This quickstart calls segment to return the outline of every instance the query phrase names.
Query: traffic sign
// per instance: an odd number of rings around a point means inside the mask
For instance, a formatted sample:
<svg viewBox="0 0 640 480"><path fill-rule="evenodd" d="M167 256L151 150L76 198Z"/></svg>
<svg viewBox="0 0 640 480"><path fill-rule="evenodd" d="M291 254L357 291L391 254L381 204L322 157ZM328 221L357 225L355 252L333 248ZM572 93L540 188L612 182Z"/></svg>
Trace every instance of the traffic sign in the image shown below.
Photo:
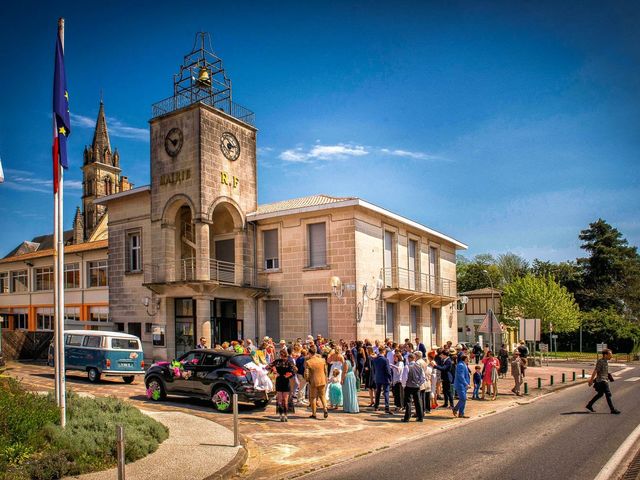
<svg viewBox="0 0 640 480"><path fill-rule="evenodd" d="M558 337L558 335L554 334L552 335L551 336L552 339L557 339Z"/></svg>
<svg viewBox="0 0 640 480"><path fill-rule="evenodd" d="M543 343L539 343L539 348L540 352L544 353L548 353L549 349L549 348L548 344Z"/></svg>
<svg viewBox="0 0 640 480"><path fill-rule="evenodd" d="M602 353L603 350L607 348L607 344L605 343L599 343L596 345L597 349L597 353Z"/></svg>

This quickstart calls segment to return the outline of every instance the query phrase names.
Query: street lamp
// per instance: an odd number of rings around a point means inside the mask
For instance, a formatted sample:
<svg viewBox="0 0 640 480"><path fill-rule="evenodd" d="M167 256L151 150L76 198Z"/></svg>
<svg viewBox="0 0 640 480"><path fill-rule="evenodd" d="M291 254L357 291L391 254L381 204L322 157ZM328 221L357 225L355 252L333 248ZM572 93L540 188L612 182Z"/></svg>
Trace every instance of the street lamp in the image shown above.
<svg viewBox="0 0 640 480"><path fill-rule="evenodd" d="M482 272L487 275L488 278L490 283L491 289L491 306L492 314L494 314L495 307L494 300L494 289L491 277L489 273L485 268ZM491 325L492 345L492 349L495 355L495 339L493 329L493 325L492 318L490 318L489 321Z"/></svg>

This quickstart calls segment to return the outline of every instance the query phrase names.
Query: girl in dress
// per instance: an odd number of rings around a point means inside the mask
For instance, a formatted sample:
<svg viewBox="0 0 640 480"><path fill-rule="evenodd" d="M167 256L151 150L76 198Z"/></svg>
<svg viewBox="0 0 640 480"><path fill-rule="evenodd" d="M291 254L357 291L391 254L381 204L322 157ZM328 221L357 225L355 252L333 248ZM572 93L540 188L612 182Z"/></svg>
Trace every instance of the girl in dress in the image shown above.
<svg viewBox="0 0 640 480"><path fill-rule="evenodd" d="M343 404L344 412L349 413L359 413L359 407L357 393L358 395L357 386L357 381L354 369L354 362L353 355L350 351L346 353L346 374L342 385L343 399Z"/></svg>
<svg viewBox="0 0 640 480"><path fill-rule="evenodd" d="M343 405L343 400L341 380L341 370L337 369L334 369L330 378L329 395L329 402L332 409L337 409L338 407Z"/></svg>
<svg viewBox="0 0 640 480"><path fill-rule="evenodd" d="M282 350L278 359L277 359L269 365L277 374L276 381L276 390L277 412L279 414L281 422L287 422L288 403L290 388L290 379L297 371L294 363L289 359L287 350Z"/></svg>
<svg viewBox="0 0 640 480"><path fill-rule="evenodd" d="M500 365L499 360L493 356L493 351L488 350L485 357L482 360L483 365L482 384L482 390L481 399L485 400L485 393L492 394L492 399L495 400L497 396L497 381L499 365Z"/></svg>

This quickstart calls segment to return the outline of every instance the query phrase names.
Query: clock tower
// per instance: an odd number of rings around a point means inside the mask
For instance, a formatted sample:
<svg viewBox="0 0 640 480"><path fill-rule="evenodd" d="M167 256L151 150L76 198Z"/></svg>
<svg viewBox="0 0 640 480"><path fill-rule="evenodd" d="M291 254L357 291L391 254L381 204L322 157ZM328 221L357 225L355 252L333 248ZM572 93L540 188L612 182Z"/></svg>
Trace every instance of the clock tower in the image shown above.
<svg viewBox="0 0 640 480"><path fill-rule="evenodd" d="M238 284L253 260L253 233L246 226L246 214L257 209L256 136L254 113L232 101L231 80L227 77L221 59L212 51L209 34L199 33L192 51L185 56L179 71L174 77L174 90L172 96L153 105L150 123L151 147L150 157L151 193L152 257L158 271L153 276L165 282L202 282L194 289L200 292L207 290L209 282L220 281L221 270Z"/></svg>

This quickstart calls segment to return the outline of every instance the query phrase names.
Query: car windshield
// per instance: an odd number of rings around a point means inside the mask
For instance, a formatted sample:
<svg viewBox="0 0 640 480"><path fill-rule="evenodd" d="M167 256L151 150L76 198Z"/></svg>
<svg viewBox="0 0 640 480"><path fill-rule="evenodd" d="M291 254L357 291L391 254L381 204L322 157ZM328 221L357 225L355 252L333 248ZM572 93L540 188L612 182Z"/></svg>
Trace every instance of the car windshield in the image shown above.
<svg viewBox="0 0 640 480"><path fill-rule="evenodd" d="M231 363L237 366L239 366L243 367L247 364L253 361L252 357L249 355L236 355L238 356L233 356L230 360Z"/></svg>
<svg viewBox="0 0 640 480"><path fill-rule="evenodd" d="M139 344L138 340L134 339L120 338L112 338L111 345L113 349L134 350L139 350Z"/></svg>

